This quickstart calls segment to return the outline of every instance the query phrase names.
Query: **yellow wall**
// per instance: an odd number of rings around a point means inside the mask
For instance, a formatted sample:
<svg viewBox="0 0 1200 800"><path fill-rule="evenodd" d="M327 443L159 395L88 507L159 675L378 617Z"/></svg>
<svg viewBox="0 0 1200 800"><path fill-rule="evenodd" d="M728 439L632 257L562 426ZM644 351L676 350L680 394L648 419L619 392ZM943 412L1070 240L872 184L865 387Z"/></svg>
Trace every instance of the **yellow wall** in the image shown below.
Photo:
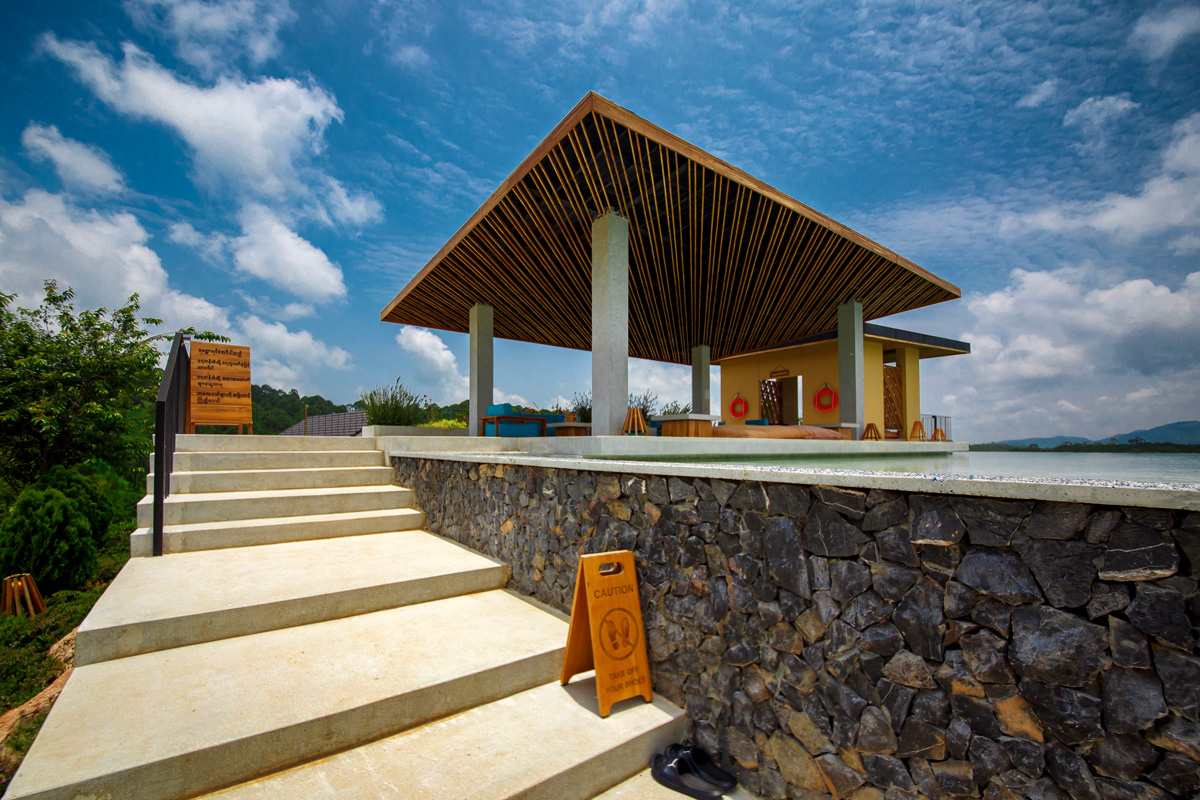
<svg viewBox="0 0 1200 800"><path fill-rule="evenodd" d="M896 348L896 362L900 372L904 401L902 410L904 422L902 438L906 439L910 436L914 422L920 419L920 384L919 351L915 348ZM931 435L932 431L926 434Z"/></svg>
<svg viewBox="0 0 1200 800"><path fill-rule="evenodd" d="M725 360L721 364L721 415L726 424L742 424L744 420L762 418L759 400L759 381L770 379L771 372L781 368L789 370L790 376L801 376L801 412L804 422L810 424L835 424L839 422L840 408L827 412L818 411L813 404L813 398L826 382L838 392L837 345L835 341ZM728 409L738 392L748 403L747 415L739 419L732 416ZM882 425L882 345L876 345L878 350L879 396L878 400L880 420ZM867 359L871 358L871 343L867 343ZM866 386L872 386L869 377Z"/></svg>
<svg viewBox="0 0 1200 800"><path fill-rule="evenodd" d="M864 408L865 417L863 430L858 433L860 439L868 424L874 423L882 438L884 431L884 413L883 346L882 342L866 340L864 344Z"/></svg>

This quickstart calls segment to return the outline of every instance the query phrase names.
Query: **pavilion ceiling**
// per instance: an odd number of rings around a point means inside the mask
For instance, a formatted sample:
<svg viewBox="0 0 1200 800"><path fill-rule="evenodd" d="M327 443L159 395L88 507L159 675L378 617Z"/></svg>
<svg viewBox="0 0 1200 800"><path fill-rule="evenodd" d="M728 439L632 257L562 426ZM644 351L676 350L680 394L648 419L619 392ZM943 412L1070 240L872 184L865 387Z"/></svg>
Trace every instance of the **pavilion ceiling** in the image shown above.
<svg viewBox="0 0 1200 800"><path fill-rule="evenodd" d="M709 344L713 360L777 345L836 328L836 306L847 299L860 299L867 320L960 297L959 289L879 245L597 95L589 93L381 313L381 320L466 333L473 304L493 305L496 337L580 349L591 348L591 223L610 208L630 222L630 356L661 361L689 364L692 345Z"/></svg>

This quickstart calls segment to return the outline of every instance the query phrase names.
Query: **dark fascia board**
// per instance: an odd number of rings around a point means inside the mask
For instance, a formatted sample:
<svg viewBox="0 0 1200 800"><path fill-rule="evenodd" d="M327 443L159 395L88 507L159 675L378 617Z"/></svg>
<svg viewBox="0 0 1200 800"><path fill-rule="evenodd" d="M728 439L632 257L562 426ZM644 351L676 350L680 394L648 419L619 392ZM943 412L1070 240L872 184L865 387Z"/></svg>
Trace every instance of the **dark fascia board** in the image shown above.
<svg viewBox="0 0 1200 800"><path fill-rule="evenodd" d="M968 354L972 351L970 343L871 323L863 323L864 337L872 337L950 352L941 352L921 357L932 357L946 355ZM829 331L774 346L764 350L728 356L721 361L753 355L757 352L768 352L829 341L837 340L837 331Z"/></svg>

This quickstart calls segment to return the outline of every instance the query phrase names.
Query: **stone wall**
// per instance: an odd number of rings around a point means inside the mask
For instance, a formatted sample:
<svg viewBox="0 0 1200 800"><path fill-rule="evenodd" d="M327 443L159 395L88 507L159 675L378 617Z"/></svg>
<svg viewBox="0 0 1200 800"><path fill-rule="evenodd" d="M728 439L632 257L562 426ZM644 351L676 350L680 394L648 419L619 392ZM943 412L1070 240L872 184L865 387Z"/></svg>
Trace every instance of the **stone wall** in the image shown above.
<svg viewBox="0 0 1200 800"><path fill-rule="evenodd" d="M1111 800L1193 797L1200 788L1200 662L1195 653L1199 617L1200 513L765 483L698 479L393 457L398 482L413 489L429 529L511 564L515 589L569 612L579 554L618 549L635 551L655 690L688 709L695 740L717 754L748 790L765 799L818 797L820 792L863 800L958 797Z"/></svg>

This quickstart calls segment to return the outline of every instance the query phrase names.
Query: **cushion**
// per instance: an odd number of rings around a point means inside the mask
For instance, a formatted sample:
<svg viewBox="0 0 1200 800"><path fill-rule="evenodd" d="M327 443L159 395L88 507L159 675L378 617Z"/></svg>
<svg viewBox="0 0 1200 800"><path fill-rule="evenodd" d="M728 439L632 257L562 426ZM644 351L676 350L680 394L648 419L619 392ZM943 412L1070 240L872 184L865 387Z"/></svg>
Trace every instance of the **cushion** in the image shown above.
<svg viewBox="0 0 1200 800"><path fill-rule="evenodd" d="M487 413L483 416L494 416L509 415L513 414L512 404L507 403L502 404L488 405L486 408Z"/></svg>

